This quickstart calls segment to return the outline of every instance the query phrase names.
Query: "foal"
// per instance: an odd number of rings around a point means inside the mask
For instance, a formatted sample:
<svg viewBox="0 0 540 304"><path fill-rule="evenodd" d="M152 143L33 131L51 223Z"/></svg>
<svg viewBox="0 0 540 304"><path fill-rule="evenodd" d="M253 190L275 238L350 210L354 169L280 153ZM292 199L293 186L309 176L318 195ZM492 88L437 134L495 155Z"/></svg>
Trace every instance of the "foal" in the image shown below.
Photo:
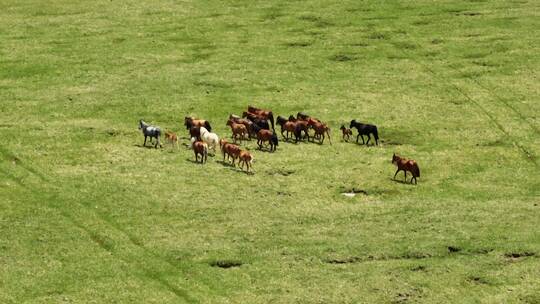
<svg viewBox="0 0 540 304"><path fill-rule="evenodd" d="M417 177L420 177L420 170L416 161L398 156L394 153L392 159L392 163L396 165L398 169L397 170L394 176L394 180L399 171L403 170L404 172L404 177L406 182L406 175L407 171L411 172L412 176L410 183L412 184L413 178L415 182L416 185L417 183Z"/></svg>
<svg viewBox="0 0 540 304"><path fill-rule="evenodd" d="M243 166L245 162L246 165L246 171L249 172L250 167L252 167L253 156L247 151L245 150L241 150L239 156L239 164L242 170L243 170Z"/></svg>
<svg viewBox="0 0 540 304"><path fill-rule="evenodd" d="M342 132L342 136L344 141L348 142L350 138L353 134L351 129L347 128L343 125L340 128L340 129Z"/></svg>
<svg viewBox="0 0 540 304"><path fill-rule="evenodd" d="M178 137L175 133L170 131L166 131L165 134L165 138L167 141L168 142L172 144L172 145L176 145L177 149L179 148L178 141Z"/></svg>
<svg viewBox="0 0 540 304"><path fill-rule="evenodd" d="M156 149L159 144L161 148L162 146L161 142L160 144L161 129L158 127L149 125L142 120L140 120L139 125L139 129L143 131L142 132L144 136L144 142L143 146L147 145L146 144L147 137L150 137L151 140L153 137L157 139L155 146Z"/></svg>

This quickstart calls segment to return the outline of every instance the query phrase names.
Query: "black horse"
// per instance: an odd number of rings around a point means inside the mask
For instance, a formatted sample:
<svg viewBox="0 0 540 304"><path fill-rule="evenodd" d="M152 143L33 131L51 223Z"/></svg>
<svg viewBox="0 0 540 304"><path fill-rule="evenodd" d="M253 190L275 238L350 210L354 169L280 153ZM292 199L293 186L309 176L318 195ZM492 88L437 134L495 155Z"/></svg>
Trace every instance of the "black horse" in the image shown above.
<svg viewBox="0 0 540 304"><path fill-rule="evenodd" d="M357 135L356 142L357 144L360 136L362 138L363 144L368 144L370 140L371 139L370 134L374 134L373 135L377 146L378 144L378 138L379 140L377 128L375 125L368 124L364 124L355 120L352 120L349 128L353 129L352 128L354 127L358 130L359 134ZM368 139L365 143L363 135L367 135Z"/></svg>
<svg viewBox="0 0 540 304"><path fill-rule="evenodd" d="M161 148L162 146L160 142L161 130L159 127L149 125L142 120L140 120L139 125L139 129L143 131L142 132L144 136L144 142L143 146L147 145L146 144L147 137L150 137L151 141L154 136L157 140L155 146L156 149L159 144Z"/></svg>

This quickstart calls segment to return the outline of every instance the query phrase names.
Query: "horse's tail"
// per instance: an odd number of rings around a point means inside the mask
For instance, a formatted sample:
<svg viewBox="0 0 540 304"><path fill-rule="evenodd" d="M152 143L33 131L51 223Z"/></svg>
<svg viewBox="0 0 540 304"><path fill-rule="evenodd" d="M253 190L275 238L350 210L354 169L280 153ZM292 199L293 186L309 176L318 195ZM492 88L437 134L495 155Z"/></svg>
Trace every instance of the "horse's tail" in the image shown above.
<svg viewBox="0 0 540 304"><path fill-rule="evenodd" d="M412 167L411 170L412 174L413 172L414 177L420 177L420 170L417 163L415 162Z"/></svg>
<svg viewBox="0 0 540 304"><path fill-rule="evenodd" d="M210 123L207 121L206 120L204 124L206 129L207 129L210 133L212 129Z"/></svg>
<svg viewBox="0 0 540 304"><path fill-rule="evenodd" d="M374 126L373 133L374 137L376 141L377 143L379 139L378 135L378 131L376 126Z"/></svg>
<svg viewBox="0 0 540 304"><path fill-rule="evenodd" d="M274 117L272 112L270 111L268 115L268 119L270 120L272 128L272 129L275 133L274 122Z"/></svg>
<svg viewBox="0 0 540 304"><path fill-rule="evenodd" d="M326 131L330 145L333 143L331 143L330 132L330 128L326 127Z"/></svg>

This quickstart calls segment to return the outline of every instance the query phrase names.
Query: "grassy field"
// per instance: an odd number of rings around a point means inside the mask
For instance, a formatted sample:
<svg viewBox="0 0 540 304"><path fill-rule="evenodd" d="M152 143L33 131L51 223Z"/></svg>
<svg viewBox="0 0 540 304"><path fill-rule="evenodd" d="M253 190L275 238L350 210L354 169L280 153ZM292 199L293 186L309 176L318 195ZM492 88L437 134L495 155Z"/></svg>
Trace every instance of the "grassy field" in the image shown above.
<svg viewBox="0 0 540 304"><path fill-rule="evenodd" d="M534 0L379 1L24 1L0 0L0 303L540 303L540 55L540 4ZM225 120L230 113L242 113L248 104L271 109L280 116L304 111L331 124L333 145L280 143L276 153L258 152L254 141L245 146L255 154L254 175L248 175L211 157L205 166L195 164L182 123L186 114L209 119L219 136L231 136ZM143 148L137 123L140 118L183 135L180 150ZM378 125L382 144L377 147L341 142L338 127L354 119ZM396 168L389 162L394 152L416 159L423 173L417 186L391 180ZM340 194L353 188L365 191L350 199Z"/></svg>

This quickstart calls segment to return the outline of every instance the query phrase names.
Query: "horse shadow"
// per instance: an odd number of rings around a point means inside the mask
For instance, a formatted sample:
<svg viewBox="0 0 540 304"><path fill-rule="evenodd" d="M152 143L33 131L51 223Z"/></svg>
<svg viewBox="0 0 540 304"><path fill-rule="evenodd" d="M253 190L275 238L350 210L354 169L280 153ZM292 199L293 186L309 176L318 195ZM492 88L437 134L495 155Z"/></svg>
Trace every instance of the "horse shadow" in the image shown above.
<svg viewBox="0 0 540 304"><path fill-rule="evenodd" d="M400 179L388 178L392 181L396 183L400 183L402 184L415 186L415 184L414 183L410 183L410 182L406 180Z"/></svg>
<svg viewBox="0 0 540 304"><path fill-rule="evenodd" d="M186 161L196 164L203 165L204 163L199 162L201 161L196 161L192 158L186 158Z"/></svg>
<svg viewBox="0 0 540 304"><path fill-rule="evenodd" d="M134 144L134 146L139 148L154 149L158 149L153 145L147 145L145 146L141 144ZM162 149L164 148L162 147L157 147Z"/></svg>

